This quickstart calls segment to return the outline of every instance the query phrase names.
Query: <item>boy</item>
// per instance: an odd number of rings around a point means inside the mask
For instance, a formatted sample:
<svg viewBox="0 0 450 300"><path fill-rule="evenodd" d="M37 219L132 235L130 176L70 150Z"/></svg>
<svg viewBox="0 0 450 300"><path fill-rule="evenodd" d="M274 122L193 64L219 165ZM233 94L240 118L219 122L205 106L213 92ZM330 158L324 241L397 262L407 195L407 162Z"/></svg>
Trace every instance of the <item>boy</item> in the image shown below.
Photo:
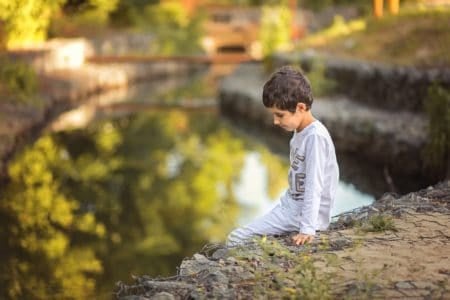
<svg viewBox="0 0 450 300"><path fill-rule="evenodd" d="M277 235L295 231L299 233L292 237L295 245L302 245L313 240L316 232L327 229L331 219L331 210L333 206L339 177L339 172L334 145L326 128L321 122L315 119L310 110L313 102L311 87L306 77L298 70L289 66L284 66L276 71L265 84L263 90L263 104L273 116L274 124L288 131L292 131L293 135L290 141L290 167L288 176L289 186L277 206L265 215L245 226L231 232L227 240L227 245L232 246L241 244L257 235Z"/></svg>

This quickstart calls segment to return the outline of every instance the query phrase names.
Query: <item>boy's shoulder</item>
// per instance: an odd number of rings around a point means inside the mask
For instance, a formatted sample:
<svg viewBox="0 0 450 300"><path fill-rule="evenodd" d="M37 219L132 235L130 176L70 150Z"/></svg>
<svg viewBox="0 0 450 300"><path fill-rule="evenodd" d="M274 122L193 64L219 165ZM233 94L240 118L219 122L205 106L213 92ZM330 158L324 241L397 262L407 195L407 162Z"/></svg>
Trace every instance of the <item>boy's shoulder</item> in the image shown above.
<svg viewBox="0 0 450 300"><path fill-rule="evenodd" d="M300 132L299 133L304 136L317 135L322 135L327 136L329 135L328 130L323 124L323 123L318 120L316 120L313 122Z"/></svg>
<svg viewBox="0 0 450 300"><path fill-rule="evenodd" d="M311 140L315 138L324 139L328 142L332 142L331 137L327 128L318 120L317 120L312 123L306 128L297 134L299 140Z"/></svg>

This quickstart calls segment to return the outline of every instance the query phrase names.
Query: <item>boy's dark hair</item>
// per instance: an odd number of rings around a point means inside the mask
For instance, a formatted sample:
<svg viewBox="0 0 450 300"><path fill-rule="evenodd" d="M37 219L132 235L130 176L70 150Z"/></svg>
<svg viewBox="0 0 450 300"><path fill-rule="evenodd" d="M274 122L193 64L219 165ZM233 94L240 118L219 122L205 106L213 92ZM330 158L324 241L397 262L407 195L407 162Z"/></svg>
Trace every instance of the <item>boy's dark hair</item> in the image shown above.
<svg viewBox="0 0 450 300"><path fill-rule="evenodd" d="M311 86L305 75L297 68L290 66L283 66L273 73L268 81L264 84L263 91L263 102L264 106L270 108L274 107L283 110L287 110L291 112L295 112L297 104L300 102L306 104L307 109L311 108L313 102L313 98Z"/></svg>

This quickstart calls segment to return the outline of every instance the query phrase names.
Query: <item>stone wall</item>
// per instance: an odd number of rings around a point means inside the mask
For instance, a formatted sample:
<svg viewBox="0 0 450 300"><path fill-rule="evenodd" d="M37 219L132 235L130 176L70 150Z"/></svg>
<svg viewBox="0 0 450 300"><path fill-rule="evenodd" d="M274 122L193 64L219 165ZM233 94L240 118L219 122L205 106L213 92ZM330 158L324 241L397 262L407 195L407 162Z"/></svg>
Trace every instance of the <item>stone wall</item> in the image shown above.
<svg viewBox="0 0 450 300"><path fill-rule="evenodd" d="M336 59L332 57L318 54L312 51L304 53L279 54L274 57L275 65L278 66L289 64L300 64L305 71L311 70L311 66L315 61L322 62L325 67L325 75L337 82L338 92L346 95L350 97L354 100L378 108L397 111L400 110L422 113L428 89L432 84L437 84L445 88L450 89L450 70L444 68L422 69L411 67L389 66L378 63L370 63L356 60L346 59Z"/></svg>

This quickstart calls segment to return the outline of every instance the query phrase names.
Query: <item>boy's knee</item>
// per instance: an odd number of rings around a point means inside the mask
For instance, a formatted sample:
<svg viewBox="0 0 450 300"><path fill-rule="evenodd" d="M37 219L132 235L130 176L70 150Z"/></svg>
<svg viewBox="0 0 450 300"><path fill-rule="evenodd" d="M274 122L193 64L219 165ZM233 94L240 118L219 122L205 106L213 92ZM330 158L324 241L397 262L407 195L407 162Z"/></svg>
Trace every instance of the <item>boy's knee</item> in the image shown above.
<svg viewBox="0 0 450 300"><path fill-rule="evenodd" d="M239 236L236 231L239 229L235 229L227 236L226 245L230 247L236 246L242 243L242 241L240 241Z"/></svg>
<svg viewBox="0 0 450 300"><path fill-rule="evenodd" d="M249 237L245 232L246 231L242 228L238 228L234 230L228 235L226 242L226 245L231 247L240 245L244 243Z"/></svg>

